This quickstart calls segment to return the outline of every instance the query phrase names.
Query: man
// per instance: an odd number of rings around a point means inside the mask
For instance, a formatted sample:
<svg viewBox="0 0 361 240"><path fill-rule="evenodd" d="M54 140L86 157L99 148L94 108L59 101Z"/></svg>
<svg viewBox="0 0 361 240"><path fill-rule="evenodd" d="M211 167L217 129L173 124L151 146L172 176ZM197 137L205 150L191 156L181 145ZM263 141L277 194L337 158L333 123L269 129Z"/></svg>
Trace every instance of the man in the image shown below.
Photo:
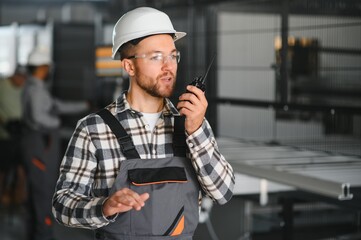
<svg viewBox="0 0 361 240"><path fill-rule="evenodd" d="M166 14L153 8L141 7L124 14L116 24L113 31L113 59L120 59L130 78L130 88L113 103L97 114L92 114L79 121L62 162L60 171L60 175L53 200L53 213L59 222L68 226L96 229L95 238L100 239L191 239L198 222L199 202L200 193L207 195L220 204L226 203L232 196L234 177L232 169L218 150L214 136L205 116L207 101L203 92L194 86L186 87L189 92L181 95L176 109L169 100L175 86L176 73L180 55L173 42L186 35L175 31L169 18ZM179 115L185 116L184 122Z"/></svg>
<svg viewBox="0 0 361 240"><path fill-rule="evenodd" d="M29 205L30 211L29 228L29 232L28 236L30 240L49 240L54 239L51 201L57 179L60 162L60 140L58 131L61 123L59 114L72 113L77 113L87 110L88 106L86 102L63 102L51 96L50 92L47 86L47 80L52 62L47 48L37 47L30 54L28 60L28 67L30 75L26 82L22 96L24 129L22 146L24 150L24 160L28 176L29 190Z"/></svg>

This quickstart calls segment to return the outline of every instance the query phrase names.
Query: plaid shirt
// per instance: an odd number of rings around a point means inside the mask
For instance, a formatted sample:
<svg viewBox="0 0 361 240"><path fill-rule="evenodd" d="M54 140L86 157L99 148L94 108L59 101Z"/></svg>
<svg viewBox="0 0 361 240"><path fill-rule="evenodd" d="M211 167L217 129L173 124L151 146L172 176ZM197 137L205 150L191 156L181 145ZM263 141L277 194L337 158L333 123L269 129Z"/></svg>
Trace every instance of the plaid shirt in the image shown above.
<svg viewBox="0 0 361 240"><path fill-rule="evenodd" d="M79 121L71 139L61 164L59 177L53 201L53 212L58 222L68 226L95 229L106 225L115 218L105 218L102 213L102 206L108 195L118 173L122 161L126 160L121 151L118 141L109 128L97 114L90 114ZM187 135L186 142L190 150L188 157L192 162L201 186L205 194L220 204L224 204L231 198L234 184L234 177L232 168L219 151L211 128L206 119L200 129L191 135ZM174 114L179 112L168 99L154 130L150 130L142 114L132 109L126 99L126 92L106 108L118 118L124 128L131 136L141 159L152 159L169 157L173 156L172 142Z"/></svg>

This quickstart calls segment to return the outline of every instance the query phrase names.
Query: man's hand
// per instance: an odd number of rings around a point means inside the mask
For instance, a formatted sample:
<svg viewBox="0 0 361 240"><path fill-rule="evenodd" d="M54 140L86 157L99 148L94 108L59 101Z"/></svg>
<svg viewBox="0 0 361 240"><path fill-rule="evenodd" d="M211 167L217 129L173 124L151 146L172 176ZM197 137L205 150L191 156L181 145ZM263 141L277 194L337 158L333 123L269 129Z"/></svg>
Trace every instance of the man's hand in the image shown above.
<svg viewBox="0 0 361 240"><path fill-rule="evenodd" d="M140 194L140 195L132 190L127 188L122 188L124 189L119 190L116 192L106 200L103 206L103 213L105 217L108 217L113 215L117 213L126 212L132 209L134 209L138 211L145 205L145 201L149 198L149 194L147 193Z"/></svg>
<svg viewBox="0 0 361 240"><path fill-rule="evenodd" d="M185 115L186 117L185 124L185 128L188 134L192 134L202 125L208 105L207 100L203 91L196 87L188 84L187 89L189 92L182 94L179 98L180 101L178 102L177 107L181 115Z"/></svg>

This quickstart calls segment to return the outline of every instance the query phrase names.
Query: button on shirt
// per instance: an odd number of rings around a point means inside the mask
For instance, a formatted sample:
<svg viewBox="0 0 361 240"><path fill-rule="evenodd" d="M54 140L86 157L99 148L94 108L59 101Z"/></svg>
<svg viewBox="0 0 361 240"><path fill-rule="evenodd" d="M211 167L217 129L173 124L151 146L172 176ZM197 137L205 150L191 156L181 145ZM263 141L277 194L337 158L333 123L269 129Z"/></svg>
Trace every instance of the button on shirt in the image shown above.
<svg viewBox="0 0 361 240"><path fill-rule="evenodd" d="M126 160L120 149L118 142L109 127L105 125L101 117L95 114L91 114L79 121L71 139L61 165L59 178L53 200L53 212L57 220L61 223L68 226L94 229L106 225L114 219L105 218L102 213L102 205L106 199L118 173L122 161ZM206 118L201 127L191 135L187 135L186 141L190 151L188 157L192 163L204 193L220 204L224 204L231 198L234 184L234 176L232 168L219 151L211 128ZM174 112L178 112L169 99L165 99L165 105L157 124L153 131L146 128L146 121L140 112L132 110L126 99L126 91L115 102L106 107L111 113L116 116L126 131L131 135L137 151L142 159L151 159L173 157L173 149L172 144L173 134Z"/></svg>

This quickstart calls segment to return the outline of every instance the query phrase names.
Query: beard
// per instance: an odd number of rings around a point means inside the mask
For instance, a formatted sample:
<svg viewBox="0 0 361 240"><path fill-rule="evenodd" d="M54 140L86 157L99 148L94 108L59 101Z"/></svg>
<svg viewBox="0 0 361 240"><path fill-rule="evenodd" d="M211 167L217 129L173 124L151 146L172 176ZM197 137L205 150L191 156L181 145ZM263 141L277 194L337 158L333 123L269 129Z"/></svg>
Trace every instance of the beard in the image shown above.
<svg viewBox="0 0 361 240"><path fill-rule="evenodd" d="M172 73L166 74L173 79L171 84L162 84L161 80L160 79L165 76L159 76L157 77L155 82L150 78L146 76L139 76L139 78L137 78L137 83L140 88L150 95L154 97L163 98L169 98L173 93L175 87L176 81L175 82L176 76Z"/></svg>

